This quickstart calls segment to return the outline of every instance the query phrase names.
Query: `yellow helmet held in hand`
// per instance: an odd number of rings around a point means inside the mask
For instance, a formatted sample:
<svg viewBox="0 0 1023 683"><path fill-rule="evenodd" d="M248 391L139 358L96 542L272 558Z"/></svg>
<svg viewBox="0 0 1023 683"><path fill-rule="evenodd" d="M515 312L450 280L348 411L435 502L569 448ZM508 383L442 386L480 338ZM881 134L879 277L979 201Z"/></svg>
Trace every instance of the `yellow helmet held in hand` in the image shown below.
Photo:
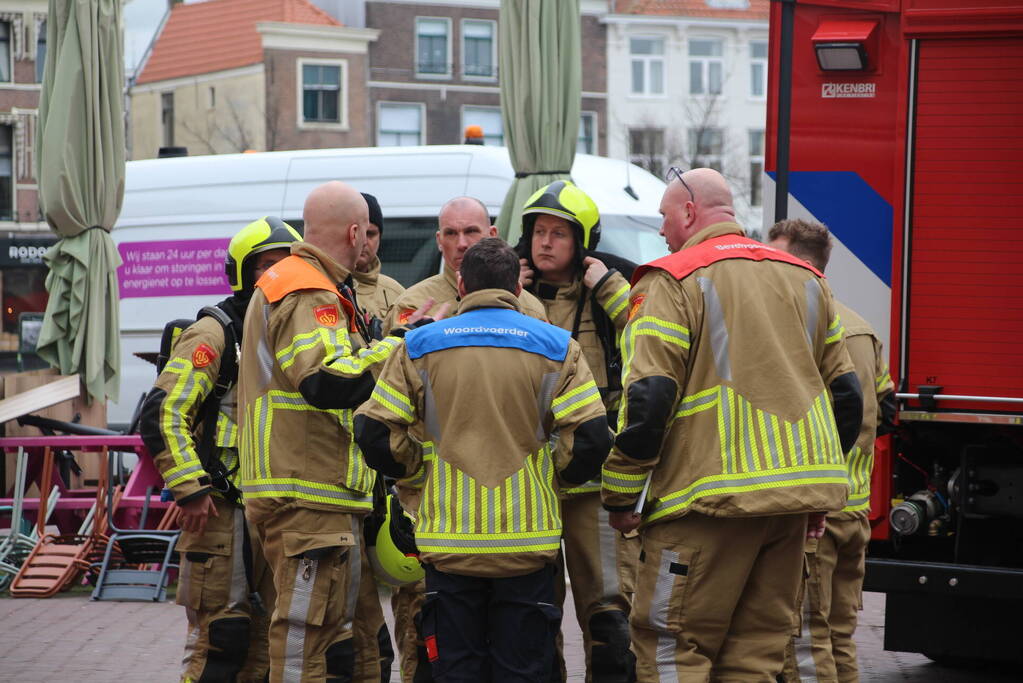
<svg viewBox="0 0 1023 683"><path fill-rule="evenodd" d="M274 249L288 249L293 242L301 241L302 237L296 230L279 218L272 216L266 216L251 223L239 231L230 241L225 262L225 270L232 292L251 292L255 285L251 278L251 271L246 269L246 262L255 254Z"/></svg>
<svg viewBox="0 0 1023 683"><path fill-rule="evenodd" d="M413 526L411 517L403 510L396 496L389 494L386 499L386 516L376 533L375 539L368 539L367 548L369 558L376 578L383 583L393 586L399 586L417 582L425 577L425 572L418 558L418 550L415 545Z"/></svg>
<svg viewBox="0 0 1023 683"><path fill-rule="evenodd" d="M540 189L529 198L523 208L523 235L531 238L534 223L538 214L548 214L565 219L572 225L576 232L578 240L584 250L593 251L599 242L601 232L599 211L594 201L584 192L568 180L558 180Z"/></svg>

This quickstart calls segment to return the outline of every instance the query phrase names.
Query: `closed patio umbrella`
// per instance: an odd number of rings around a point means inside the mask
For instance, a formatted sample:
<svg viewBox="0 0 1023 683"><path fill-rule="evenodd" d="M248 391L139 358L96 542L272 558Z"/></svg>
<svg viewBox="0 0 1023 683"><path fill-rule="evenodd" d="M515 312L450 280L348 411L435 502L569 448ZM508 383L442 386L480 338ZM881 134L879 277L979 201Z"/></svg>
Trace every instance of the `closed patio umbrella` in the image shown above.
<svg viewBox="0 0 1023 683"><path fill-rule="evenodd" d="M123 107L123 68L120 0L50 0L47 24L47 55L39 111L37 150L40 208L48 224L62 239L44 255L50 270L46 280L49 298L37 349L39 355L64 374L80 374L90 396L99 399L117 395L120 358L117 270L121 260L109 234L120 211L124 192L125 146Z"/></svg>

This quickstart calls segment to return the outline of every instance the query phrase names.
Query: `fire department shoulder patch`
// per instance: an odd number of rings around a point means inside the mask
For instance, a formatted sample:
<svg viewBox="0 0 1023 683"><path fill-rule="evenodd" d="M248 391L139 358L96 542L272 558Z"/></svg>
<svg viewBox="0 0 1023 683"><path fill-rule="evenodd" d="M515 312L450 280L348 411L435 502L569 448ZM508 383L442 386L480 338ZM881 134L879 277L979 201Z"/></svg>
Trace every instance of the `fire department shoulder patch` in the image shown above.
<svg viewBox="0 0 1023 683"><path fill-rule="evenodd" d="M192 365L196 368L202 368L208 366L217 356L217 354L208 344L202 343L194 349L192 356Z"/></svg>
<svg viewBox="0 0 1023 683"><path fill-rule="evenodd" d="M340 319L339 308L334 304L316 306L313 311L314 316L317 322L323 326L332 327L336 326Z"/></svg>
<svg viewBox="0 0 1023 683"><path fill-rule="evenodd" d="M406 324L409 320L410 316L415 313L415 309L404 309L398 314L397 319L398 324L402 325Z"/></svg>
<svg viewBox="0 0 1023 683"><path fill-rule="evenodd" d="M641 294L633 298L629 311L628 318L630 321L634 318L646 297Z"/></svg>

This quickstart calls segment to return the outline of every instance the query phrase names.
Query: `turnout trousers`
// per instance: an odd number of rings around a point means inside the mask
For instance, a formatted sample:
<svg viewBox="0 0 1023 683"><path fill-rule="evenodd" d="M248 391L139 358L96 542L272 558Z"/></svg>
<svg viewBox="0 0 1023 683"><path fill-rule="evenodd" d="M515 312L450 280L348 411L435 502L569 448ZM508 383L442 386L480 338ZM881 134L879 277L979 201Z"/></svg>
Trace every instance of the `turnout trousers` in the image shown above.
<svg viewBox="0 0 1023 683"><path fill-rule="evenodd" d="M503 578L484 578L445 573L426 564L426 597L422 611L422 632L434 679L442 683L540 683L549 680L554 651L554 636L561 618L560 610L554 606L553 564L526 575Z"/></svg>
<svg viewBox="0 0 1023 683"><path fill-rule="evenodd" d="M680 683L715 681L734 683L772 683L783 668L785 646L795 622L796 599L800 583L807 518L806 514L742 518L715 518L691 512L684 517L652 525L641 530L641 550L631 622L639 682Z"/></svg>
<svg viewBox="0 0 1023 683"><path fill-rule="evenodd" d="M219 497L213 497L218 516L210 516L205 530L201 535L183 531L177 545L180 556L180 571L176 603L186 607L188 626L182 666L181 681L209 683L231 682L252 683L264 680L268 670L267 627L275 596L271 574L254 539L249 548L245 548L245 519L243 510ZM247 550L250 554L252 585L260 594L261 605L252 604L244 554Z"/></svg>
<svg viewBox="0 0 1023 683"><path fill-rule="evenodd" d="M852 519L828 518L824 536L813 545L808 542L800 611L801 621L798 633L794 635L787 647L784 674L786 682L854 683L859 681L856 648L853 637L857 624L857 613L862 607L862 589L865 567L865 555L871 532L868 518L863 516Z"/></svg>
<svg viewBox="0 0 1023 683"><path fill-rule="evenodd" d="M273 572L277 598L269 629L270 682L327 681L331 683L346 683L357 680L356 645L353 639L353 623L363 565L361 547L362 516L343 511L330 511L300 507L293 503L265 508L258 500L250 502L246 510L254 533L261 542L265 557ZM366 662L378 659L374 639L358 649L368 651ZM375 665L371 680L379 680L379 667ZM369 663L357 668L370 669Z"/></svg>
<svg viewBox="0 0 1023 683"><path fill-rule="evenodd" d="M426 683L433 680L423 641L417 623L421 618L421 611L425 596L425 579L414 583L397 587L392 591L391 604L394 619L395 645L399 658L401 679L402 683Z"/></svg>
<svg viewBox="0 0 1023 683"><path fill-rule="evenodd" d="M629 614L639 549L638 537L627 539L609 525L607 511L602 507L600 493L596 492L568 495L562 501L564 564L570 583L578 623L582 632L588 683L627 683L634 680L635 657L630 650ZM565 582L561 580L555 583L557 605L563 606L566 595ZM559 637L556 668L564 679L562 644Z"/></svg>

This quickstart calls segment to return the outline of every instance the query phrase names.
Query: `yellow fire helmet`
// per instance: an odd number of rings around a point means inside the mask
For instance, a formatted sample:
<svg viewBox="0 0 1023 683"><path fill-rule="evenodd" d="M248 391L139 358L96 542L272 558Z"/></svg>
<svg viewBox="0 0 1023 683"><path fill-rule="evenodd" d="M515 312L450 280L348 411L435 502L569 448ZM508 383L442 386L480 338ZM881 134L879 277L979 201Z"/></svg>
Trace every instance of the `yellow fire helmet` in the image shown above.
<svg viewBox="0 0 1023 683"><path fill-rule="evenodd" d="M394 495L388 495L386 501L386 517L376 534L375 543L367 543L368 556L376 578L387 585L398 586L414 583L425 577L425 572L418 558L411 517L402 509L398 500Z"/></svg>
<svg viewBox="0 0 1023 683"><path fill-rule="evenodd" d="M255 254L274 249L288 249L293 242L301 241L302 237L296 230L279 218L272 216L266 216L251 223L239 231L230 241L225 262L225 270L232 292L251 292L255 285L245 267L247 260Z"/></svg>
<svg viewBox="0 0 1023 683"><path fill-rule="evenodd" d="M601 233L599 212L596 204L588 195L568 180L558 180L540 189L528 199L523 209L523 234L531 238L534 223L538 214L548 214L566 219L573 225L583 249L590 251L594 250L599 242Z"/></svg>

